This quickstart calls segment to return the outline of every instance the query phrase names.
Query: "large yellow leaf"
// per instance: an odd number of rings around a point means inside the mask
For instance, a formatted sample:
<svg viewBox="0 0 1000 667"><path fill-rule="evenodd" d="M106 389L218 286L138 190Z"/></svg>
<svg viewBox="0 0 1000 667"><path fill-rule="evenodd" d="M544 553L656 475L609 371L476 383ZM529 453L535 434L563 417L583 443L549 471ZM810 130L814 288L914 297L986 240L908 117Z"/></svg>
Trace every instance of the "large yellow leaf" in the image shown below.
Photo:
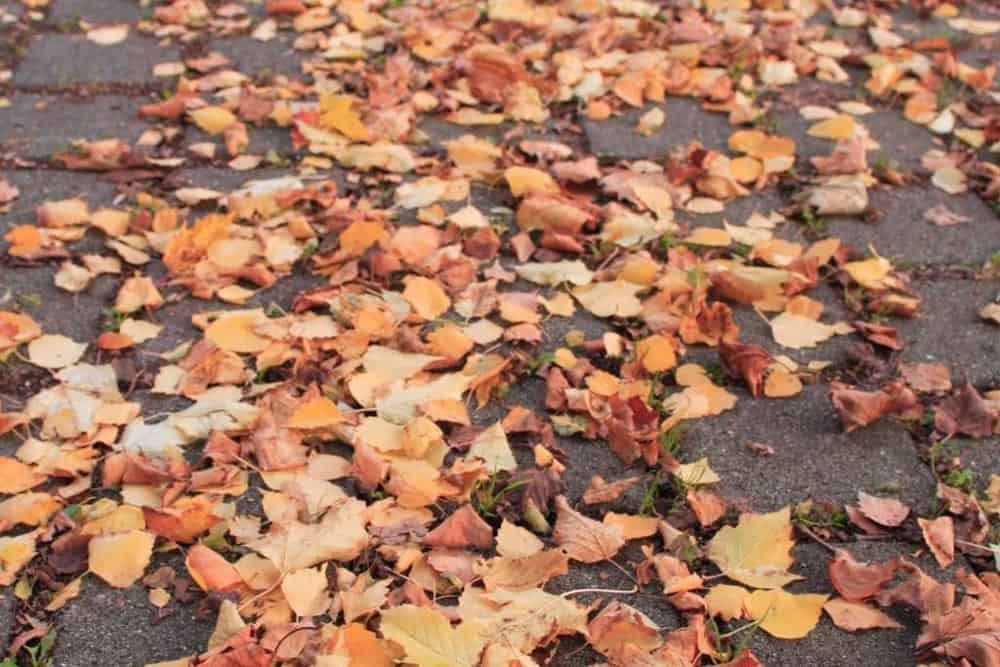
<svg viewBox="0 0 1000 667"><path fill-rule="evenodd" d="M747 600L747 609L750 617L761 622L760 627L773 636L784 639L797 639L805 637L818 623L823 607L829 596L817 594L794 594L779 590L757 590Z"/></svg>
<svg viewBox="0 0 1000 667"><path fill-rule="evenodd" d="M91 571L113 587L126 588L135 583L142 575L151 558L155 536L148 532L140 530L133 530L123 533L93 537L89 544L89 566Z"/></svg>
<svg viewBox="0 0 1000 667"><path fill-rule="evenodd" d="M467 621L453 628L445 615L432 609L407 604L383 612L380 629L384 637L400 645L405 651L406 661L424 667L468 667L479 663L479 658L485 644L482 624L475 621Z"/></svg>
<svg viewBox="0 0 1000 667"><path fill-rule="evenodd" d="M727 526L722 528L708 544L708 556L729 578L755 588L779 588L802 577L786 572L793 562L790 552L793 545L790 509L787 507L776 512L765 514L742 514L737 527Z"/></svg>
<svg viewBox="0 0 1000 667"><path fill-rule="evenodd" d="M338 95L328 94L322 96L320 101L322 126L327 129L332 129L355 141L370 141L372 135L362 121L357 112L353 110L354 98L347 95Z"/></svg>

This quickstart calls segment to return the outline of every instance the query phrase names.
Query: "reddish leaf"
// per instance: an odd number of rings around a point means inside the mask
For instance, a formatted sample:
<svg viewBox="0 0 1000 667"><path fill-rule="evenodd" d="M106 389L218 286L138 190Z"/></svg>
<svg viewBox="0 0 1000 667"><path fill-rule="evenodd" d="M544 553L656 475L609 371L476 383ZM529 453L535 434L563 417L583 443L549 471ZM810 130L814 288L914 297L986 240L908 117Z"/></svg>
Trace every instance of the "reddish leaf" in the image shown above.
<svg viewBox="0 0 1000 667"><path fill-rule="evenodd" d="M830 580L833 586L844 599L854 601L866 599L879 593L885 585L893 579L898 567L898 562L894 560L871 564L856 561L850 552L839 548L829 563L828 569Z"/></svg>

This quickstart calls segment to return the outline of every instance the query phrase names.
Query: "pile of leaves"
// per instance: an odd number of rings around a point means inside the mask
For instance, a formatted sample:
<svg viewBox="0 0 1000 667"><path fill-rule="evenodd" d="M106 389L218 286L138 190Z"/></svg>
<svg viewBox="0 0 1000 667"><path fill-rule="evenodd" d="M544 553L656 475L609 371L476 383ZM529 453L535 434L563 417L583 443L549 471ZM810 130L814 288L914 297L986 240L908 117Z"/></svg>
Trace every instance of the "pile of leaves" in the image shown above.
<svg viewBox="0 0 1000 667"><path fill-rule="evenodd" d="M143 181L198 158L249 171L268 157L249 152L251 126L286 127L299 151L299 175L256 181L226 194L198 186L133 194L124 204L93 211L83 197L45 203L5 234L10 263L53 263L58 288L85 293L102 274L120 280L106 330L87 341L44 330L23 307L0 311L0 356L50 372L45 388L0 412L0 431L21 441L0 463L0 582L27 603L14 653L47 634L47 617L80 595L86 577L118 589L143 584L158 615L201 593L218 620L206 650L164 665L341 665L502 666L543 664L575 638L619 666L759 665L746 641L757 629L784 640L805 638L825 613L846 632L900 626L885 610L901 604L917 609L923 624L915 649L923 658L983 666L1000 664L1000 578L992 569L1000 476L979 496L948 475L949 462L932 458L941 512L918 518L900 501L861 493L844 526L819 535L802 522L812 503L759 514L726 498L708 458L685 462L678 442L685 423L725 413L740 401L785 400L830 377L830 363L800 355L837 336L856 337L868 359L889 359L906 344L886 318L916 318L922 303L907 274L873 249L854 248L808 224L824 216L864 214L871 188L926 180L951 195L972 189L991 202L1000 197L1000 171L977 150L996 152L1000 129L994 65L978 69L959 62L947 38L907 41L881 11L811 2L712 0L699 9L678 3L503 0L469 3L269 0L259 22L237 3L162 2L134 29L166 40L245 30L264 42L291 31L311 79L251 80L214 52L157 68L178 79L172 96L141 108L152 126L135 147L113 138L83 143L53 159L69 169L107 172L119 182ZM894 418L924 430L933 453L958 434L982 439L1000 432L1000 394L953 384L943 364L905 364L879 376L838 375L828 394L846 432ZM710 149L695 139L658 159L605 161L539 131L575 129L657 103L637 119L636 133L651 136L673 122L660 103L681 96L729 120L728 149ZM921 539L942 569L961 557L977 566L942 584L905 558L867 564L836 547L829 564L834 595L785 590L799 580L791 553L798 534L820 542L852 535ZM858 65L868 68L864 99L801 107L811 137L829 141L829 154L801 160L794 141L763 121L783 94L808 78L844 84ZM863 123L876 106L893 107L948 141L922 157L926 175L867 164L878 144ZM623 468L601 471L574 509L564 481L575 463L559 442L570 435L614 452ZM797 190L791 206L713 225L688 222L774 185ZM198 336L161 345L172 306L183 297L213 302L192 317ZM965 16L951 3L919 3L954 30L975 36L1000 32L998 21ZM603 564L631 585L558 591L560 577ZM780 355L745 340L734 313L743 308L765 319ZM632 596L661 596L682 615L680 628L659 628ZM317 279L282 308L264 306L270 287L307 272ZM817 291L831 284L853 295L851 321L830 317ZM460 126L455 138L429 146L423 124L429 120ZM549 331L583 318L605 323L600 336L573 329L556 341ZM185 127L219 139L191 143L179 154L170 138ZM105 25L87 37L113 48L129 31ZM183 407L155 415L143 408L147 397L170 397ZM968 222L939 206L924 215L935 226ZM521 406L521 387L542 390L545 411ZM477 192L499 191L510 206L483 207ZM98 235L102 250L79 255L74 243ZM19 196L0 180L0 205ZM704 349L718 355L716 367L695 360ZM998 322L997 304L981 304L983 317ZM955 85L970 94L958 100L942 93ZM812 233L790 241L796 220ZM641 504L627 499L645 483ZM501 127L500 142L480 130Z"/></svg>

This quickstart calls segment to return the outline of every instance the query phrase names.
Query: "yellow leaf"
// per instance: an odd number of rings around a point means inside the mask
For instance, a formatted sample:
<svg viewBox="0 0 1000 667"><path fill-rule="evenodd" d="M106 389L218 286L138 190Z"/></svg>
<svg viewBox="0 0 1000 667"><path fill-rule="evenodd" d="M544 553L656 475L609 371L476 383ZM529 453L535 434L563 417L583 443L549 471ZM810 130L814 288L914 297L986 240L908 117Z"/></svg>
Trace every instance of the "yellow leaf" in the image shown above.
<svg viewBox="0 0 1000 667"><path fill-rule="evenodd" d="M747 608L750 618L761 622L760 627L774 637L785 639L799 639L805 637L818 623L823 607L829 596L817 594L794 594L779 590L759 590L753 592L747 601Z"/></svg>
<svg viewBox="0 0 1000 667"><path fill-rule="evenodd" d="M35 547L38 530L14 537L0 537L0 586L8 586L13 583L18 573L35 555L36 551Z"/></svg>
<svg viewBox="0 0 1000 667"><path fill-rule="evenodd" d="M784 312L771 321L772 334L776 342L785 347L794 349L811 348L835 335L851 334L854 330L848 323L840 322L832 325L823 323L804 316Z"/></svg>
<svg viewBox="0 0 1000 667"><path fill-rule="evenodd" d="M834 140L839 140L848 139L854 136L856 129L856 122L853 116L846 114L838 114L809 128L808 133L810 136Z"/></svg>
<svg viewBox="0 0 1000 667"><path fill-rule="evenodd" d="M704 598L709 614L720 618L727 622L744 616L748 599L750 595L749 591L739 586L724 584L720 584L711 588Z"/></svg>
<svg viewBox="0 0 1000 667"><path fill-rule="evenodd" d="M347 95L324 94L320 99L321 123L324 128L334 130L354 141L366 142L371 141L371 134L362 121L359 114L352 108L356 98Z"/></svg>
<svg viewBox="0 0 1000 667"><path fill-rule="evenodd" d="M636 348L638 359L647 372L654 373L670 370L676 366L676 354L673 345L669 339L659 334L655 334L639 341Z"/></svg>
<svg viewBox="0 0 1000 667"><path fill-rule="evenodd" d="M726 526L719 530L708 544L708 556L729 578L749 586L760 588L778 588L803 577L786 572L793 562L790 550L794 544L790 519L790 507L767 514L742 514L736 527Z"/></svg>
<svg viewBox="0 0 1000 667"><path fill-rule="evenodd" d="M885 289L887 286L885 282L893 268L891 262L880 256L876 256L865 260L850 262L846 263L843 268L853 280L865 288L874 289Z"/></svg>
<svg viewBox="0 0 1000 667"><path fill-rule="evenodd" d="M641 303L637 297L638 292L642 290L643 286L627 282L623 280L616 280L607 282L600 282L575 288L572 292L579 302L592 313L600 317L634 317L642 311Z"/></svg>
<svg viewBox="0 0 1000 667"><path fill-rule="evenodd" d="M711 247L726 247L730 245L732 240L731 236L726 230L706 227L698 227L692 231L690 235L683 240L684 243Z"/></svg>
<svg viewBox="0 0 1000 667"><path fill-rule="evenodd" d="M210 106L190 111L188 113L193 122L203 131L211 135L221 134L238 120L234 114L225 108L218 106Z"/></svg>
<svg viewBox="0 0 1000 667"><path fill-rule="evenodd" d="M451 300L437 281L421 276L407 276L404 281L406 286L403 292L403 297L413 308L417 315L426 320L433 320L444 314L451 306Z"/></svg>
<svg viewBox="0 0 1000 667"><path fill-rule="evenodd" d="M384 637L400 645L405 653L406 661L424 667L467 667L478 664L480 655L485 645L482 623L467 620L454 628L443 614L435 610L408 604L386 610L382 613L380 629Z"/></svg>
<svg viewBox="0 0 1000 667"><path fill-rule="evenodd" d="M329 427L345 421L343 416L333 401L325 397L317 397L298 406L287 424L290 428L309 429Z"/></svg>
<svg viewBox="0 0 1000 667"><path fill-rule="evenodd" d="M720 477L709 466L707 457L704 457L692 463L681 464L672 472L675 476L689 486L698 486L716 483L720 481Z"/></svg>
<svg viewBox="0 0 1000 667"><path fill-rule="evenodd" d="M802 384L798 376L779 365L774 365L765 382L764 392L765 396L772 398L783 398L793 396L799 394L802 390Z"/></svg>
<svg viewBox="0 0 1000 667"><path fill-rule="evenodd" d="M55 594L45 608L46 611L52 612L61 609L66 603L80 595L83 578L81 575L64 586Z"/></svg>
<svg viewBox="0 0 1000 667"><path fill-rule="evenodd" d="M512 193L516 198L529 193L556 194L560 193L560 188L553 178L541 170L528 167L515 166L507 169L504 174Z"/></svg>
<svg viewBox="0 0 1000 667"><path fill-rule="evenodd" d="M214 343L224 350L239 353L257 353L262 351L270 345L270 340L255 333L253 327L257 321L263 319L261 311L242 311L224 315L213 322L205 331L205 338Z"/></svg>
<svg viewBox="0 0 1000 667"><path fill-rule="evenodd" d="M125 533L95 536L89 543L89 566L91 571L112 586L118 588L127 588L140 579L151 558L155 537L149 531L133 530Z"/></svg>

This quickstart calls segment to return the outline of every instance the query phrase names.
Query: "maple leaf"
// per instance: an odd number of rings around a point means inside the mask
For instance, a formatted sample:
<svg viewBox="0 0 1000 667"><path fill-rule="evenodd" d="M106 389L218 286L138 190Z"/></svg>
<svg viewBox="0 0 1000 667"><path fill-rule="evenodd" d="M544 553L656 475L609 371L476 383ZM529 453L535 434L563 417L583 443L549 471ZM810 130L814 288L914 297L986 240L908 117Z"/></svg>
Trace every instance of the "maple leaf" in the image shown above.
<svg viewBox="0 0 1000 667"><path fill-rule="evenodd" d="M741 514L737 527L725 526L717 532L707 546L708 557L731 579L756 588L778 588L803 577L786 572L793 562L790 552L793 545L790 507L767 514Z"/></svg>
<svg viewBox="0 0 1000 667"><path fill-rule="evenodd" d="M383 636L401 646L408 661L426 667L466 667L477 664L486 643L481 622L466 620L454 628L443 614L436 610L407 604L386 610L382 613L380 629Z"/></svg>
<svg viewBox="0 0 1000 667"><path fill-rule="evenodd" d="M556 498L557 518L552 537L572 559L588 563L593 563L609 560L615 556L626 542L621 527L602 523L588 518L573 510L563 495Z"/></svg>

